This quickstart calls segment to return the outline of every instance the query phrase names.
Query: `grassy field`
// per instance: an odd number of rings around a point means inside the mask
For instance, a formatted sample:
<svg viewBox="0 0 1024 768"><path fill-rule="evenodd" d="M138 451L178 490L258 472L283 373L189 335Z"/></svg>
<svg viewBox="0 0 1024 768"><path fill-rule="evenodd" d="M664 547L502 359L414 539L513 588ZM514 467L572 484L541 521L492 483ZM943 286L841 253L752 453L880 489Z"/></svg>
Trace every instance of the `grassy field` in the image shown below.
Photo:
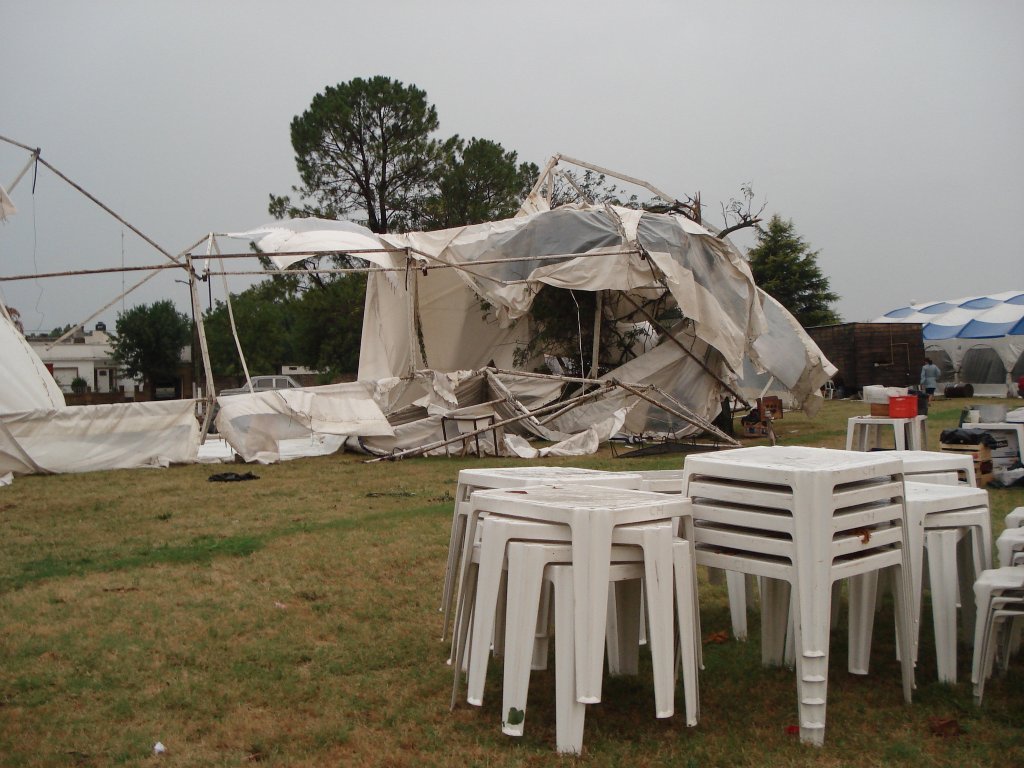
<svg viewBox="0 0 1024 768"><path fill-rule="evenodd" d="M686 728L681 713L671 720L655 720L649 663L638 678L608 680L603 703L588 709L584 756L572 759L554 754L553 672L533 673L526 735L516 741L500 734L500 665L493 665L484 707L447 708L451 679L438 609L458 469L513 460L425 459L367 465L351 454L251 468L260 479L242 483L208 483L221 468L202 465L79 475L20 477L0 495L0 766L172 765L177 766L535 766L556 764L598 766L948 766L1024 765L1024 661L1017 659L1008 676L991 681L983 709L975 708L966 675L971 651L960 645L960 684L937 684L929 617L924 630L913 705L903 704L887 607L877 622L869 677L846 673L846 616L833 633L826 746L820 750L800 745L787 727L797 724L794 672L761 668L756 616L746 644L727 639L728 607L722 587L700 584L706 667L700 679L702 718L697 728ZM784 443L842 447L847 417L866 412L864 404L832 400L814 421L790 412L776 426ZM596 456L549 460L561 464L619 470L678 468L681 457L615 458L605 450ZM963 401L933 404L930 443L937 449L939 430L956 424ZM1024 490L991 490L994 535L1008 510L1024 504ZM157 740L168 747L165 756L151 755Z"/></svg>

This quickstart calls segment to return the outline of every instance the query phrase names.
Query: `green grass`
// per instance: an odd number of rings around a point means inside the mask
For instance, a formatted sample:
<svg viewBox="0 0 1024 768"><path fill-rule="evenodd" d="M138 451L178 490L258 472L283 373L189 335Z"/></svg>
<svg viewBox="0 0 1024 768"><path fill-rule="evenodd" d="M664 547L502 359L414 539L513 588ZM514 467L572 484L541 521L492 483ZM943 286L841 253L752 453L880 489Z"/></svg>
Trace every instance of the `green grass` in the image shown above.
<svg viewBox="0 0 1024 768"><path fill-rule="evenodd" d="M610 766L829 765L968 766L1024 764L1022 660L986 688L985 708L975 708L967 681L952 687L935 682L934 650L925 627L913 705L902 703L889 607L884 604L876 624L870 676L847 675L845 617L832 634L827 741L821 751L803 746L786 729L796 722L796 689L792 671L761 668L756 613L752 612L750 641L706 642L699 726L687 729L681 718L654 719L649 663L638 678L608 680L604 702L588 710L584 757L555 756L552 670L533 673L525 737L514 741L500 734L500 665L492 664L484 707L447 709L451 681L438 608L457 470L499 461L433 458L365 465L358 456L340 455L251 468L261 479L244 483L208 483L213 466L17 478L0 496L0 766L97 766L157 763L180 766L441 766ZM835 401L813 420L791 412L775 425L783 443L842 446L847 416L865 412L864 404ZM596 456L548 460L559 464L621 470L679 467L680 455L623 460L603 451ZM724 587L701 583L701 609L705 637L729 629L729 616ZM935 449L941 427L955 425L962 403L940 401L932 408L930 443ZM991 490L995 534L1008 510L1024 504L1024 490ZM961 735L949 738L932 735L932 722L956 719ZM160 759L150 754L158 739L170 750ZM970 650L960 646L960 670L967 669Z"/></svg>

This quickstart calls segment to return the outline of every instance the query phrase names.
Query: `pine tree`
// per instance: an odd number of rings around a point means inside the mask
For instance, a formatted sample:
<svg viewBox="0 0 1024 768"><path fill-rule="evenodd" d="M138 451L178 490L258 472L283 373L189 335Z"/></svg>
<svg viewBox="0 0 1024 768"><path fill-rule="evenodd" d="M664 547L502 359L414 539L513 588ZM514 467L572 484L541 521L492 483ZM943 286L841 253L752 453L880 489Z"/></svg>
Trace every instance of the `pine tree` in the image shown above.
<svg viewBox="0 0 1024 768"><path fill-rule="evenodd" d="M839 299L838 295L830 290L829 282L817 264L818 251L811 251L809 246L794 230L793 222L774 214L766 228L758 227L758 243L747 252L752 274L758 286L777 300L805 327L832 324L842 320L831 305Z"/></svg>

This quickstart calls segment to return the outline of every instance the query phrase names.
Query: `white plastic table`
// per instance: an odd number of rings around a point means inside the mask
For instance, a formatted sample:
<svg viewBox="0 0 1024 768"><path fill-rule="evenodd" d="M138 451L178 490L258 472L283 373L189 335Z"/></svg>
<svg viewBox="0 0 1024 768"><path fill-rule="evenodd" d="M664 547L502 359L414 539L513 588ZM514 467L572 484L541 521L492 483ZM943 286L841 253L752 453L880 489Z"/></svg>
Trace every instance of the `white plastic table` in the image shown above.
<svg viewBox="0 0 1024 768"><path fill-rule="evenodd" d="M868 451L872 436L876 447L880 442L880 429L884 427L892 428L894 435L894 443L897 450L923 450L927 442L927 416L921 415L908 418L892 418L868 416L857 416L848 418L846 451Z"/></svg>
<svg viewBox="0 0 1024 768"><path fill-rule="evenodd" d="M959 482L972 487L977 486L974 470L973 456L966 453L930 451L924 450L903 450L890 452L902 460L905 480L917 482L931 482L930 477L951 473L955 473Z"/></svg>
<svg viewBox="0 0 1024 768"><path fill-rule="evenodd" d="M586 485L573 484L479 491L472 495L471 504L477 511L565 524L571 529L571 538L575 608L574 614L577 686L577 699L581 704L600 702L607 614L608 584L613 530L616 526L684 517L692 525L690 501L682 496Z"/></svg>
<svg viewBox="0 0 1024 768"><path fill-rule="evenodd" d="M534 465L533 466L464 469L459 472L454 506L441 608L444 612L442 632L442 642L446 636L457 597L457 584L461 586L466 553L471 553L475 535L476 516L472 516L468 503L472 493L478 490L502 488L514 488L554 482L569 483L583 482L595 485L608 485L621 488L639 489L642 481L641 474L571 467Z"/></svg>
<svg viewBox="0 0 1024 768"><path fill-rule="evenodd" d="M856 452L794 446L759 446L686 457L684 493L693 499L698 564L791 580L801 741L821 745L824 739L832 581L882 567L899 566L902 598L897 610L897 628L908 642L911 628L908 569L903 566L906 541L903 504L902 461L888 452ZM904 698L909 701L913 682L912 661L907 653L902 665Z"/></svg>

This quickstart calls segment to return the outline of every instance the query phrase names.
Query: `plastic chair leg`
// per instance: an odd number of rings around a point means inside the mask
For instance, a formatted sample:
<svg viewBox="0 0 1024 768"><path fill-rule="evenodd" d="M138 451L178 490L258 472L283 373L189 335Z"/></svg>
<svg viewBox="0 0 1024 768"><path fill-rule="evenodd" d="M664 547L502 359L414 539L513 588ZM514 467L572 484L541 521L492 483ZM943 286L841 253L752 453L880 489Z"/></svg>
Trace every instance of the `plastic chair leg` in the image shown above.
<svg viewBox="0 0 1024 768"><path fill-rule="evenodd" d="M508 589L504 669L503 678L502 731L507 735L522 736L523 730L537 616L547 560L546 554L539 548L524 546L511 546L508 555ZM556 659L556 667L560 666L560 659Z"/></svg>
<svg viewBox="0 0 1024 768"><path fill-rule="evenodd" d="M871 571L848 579L849 603L849 634L848 671L852 674L864 675L868 674L873 627L878 586L878 571Z"/></svg>
<svg viewBox="0 0 1024 768"><path fill-rule="evenodd" d="M610 584L608 603L608 618L606 634L606 647L609 663L609 674L616 676L638 675L639 655L640 622L638 618L642 599L641 591L638 583L626 581Z"/></svg>
<svg viewBox="0 0 1024 768"><path fill-rule="evenodd" d="M695 646L694 621L699 607L693 602L693 572L692 555L689 542L678 538L673 544L673 560L676 584L676 608L680 647L680 663L682 671L686 720L688 726L696 726L699 717L698 659Z"/></svg>
<svg viewBox="0 0 1024 768"><path fill-rule="evenodd" d="M442 642L447 638L447 634L452 614L456 583L461 573L459 568L466 528L466 516L459 511L459 502L456 502L456 510L453 516L452 527L450 538L441 609L443 611Z"/></svg>
<svg viewBox="0 0 1024 768"><path fill-rule="evenodd" d="M897 638L906 649L910 647L912 628L912 619L910 611L910 597L908 593L910 586L904 567L896 565L890 567L894 586L893 593ZM911 703L914 684L914 663L909 654L905 654L901 661L902 682L905 702Z"/></svg>
<svg viewBox="0 0 1024 768"><path fill-rule="evenodd" d="M735 571L725 571L733 635L736 640L745 641L748 636L746 589L746 575Z"/></svg>
<svg viewBox="0 0 1024 768"><path fill-rule="evenodd" d="M777 579L766 578L762 579L761 603L761 619L762 663L766 666L782 666L784 661L787 627L789 622L791 590L789 582Z"/></svg>
<svg viewBox="0 0 1024 768"><path fill-rule="evenodd" d="M556 749L559 753L578 754L582 751L586 706L576 700L575 653L574 640L575 636L572 573L570 568L555 566L550 569L555 591L556 661Z"/></svg>
<svg viewBox="0 0 1024 768"><path fill-rule="evenodd" d="M935 642L939 682L956 684L956 624L957 580L956 560L957 542L963 533L958 529L933 529L926 532Z"/></svg>

